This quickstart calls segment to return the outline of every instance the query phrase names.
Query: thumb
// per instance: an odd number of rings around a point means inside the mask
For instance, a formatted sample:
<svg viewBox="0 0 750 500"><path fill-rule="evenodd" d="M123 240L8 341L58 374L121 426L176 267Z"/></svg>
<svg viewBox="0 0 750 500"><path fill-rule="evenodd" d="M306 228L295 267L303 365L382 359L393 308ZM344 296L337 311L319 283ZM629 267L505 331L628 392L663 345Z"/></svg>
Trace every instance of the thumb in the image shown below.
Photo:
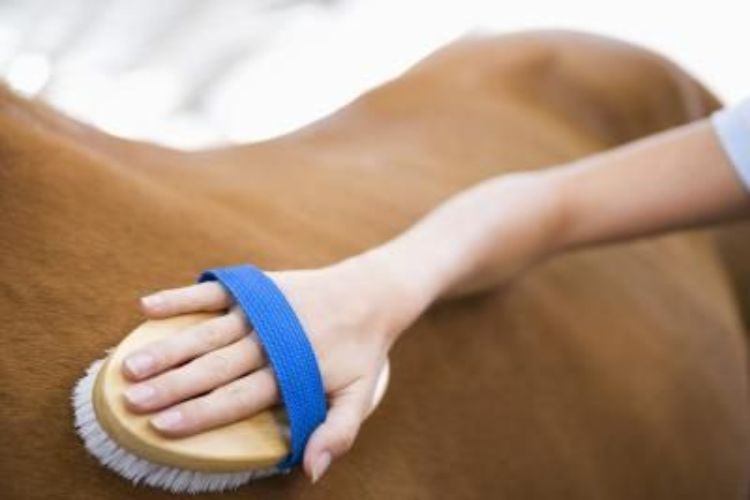
<svg viewBox="0 0 750 500"><path fill-rule="evenodd" d="M313 483L317 482L326 471L333 459L340 457L348 451L354 443L366 410L370 397L369 385L365 379L361 379L333 397L326 419L312 434L306 446L304 460L304 470Z"/></svg>

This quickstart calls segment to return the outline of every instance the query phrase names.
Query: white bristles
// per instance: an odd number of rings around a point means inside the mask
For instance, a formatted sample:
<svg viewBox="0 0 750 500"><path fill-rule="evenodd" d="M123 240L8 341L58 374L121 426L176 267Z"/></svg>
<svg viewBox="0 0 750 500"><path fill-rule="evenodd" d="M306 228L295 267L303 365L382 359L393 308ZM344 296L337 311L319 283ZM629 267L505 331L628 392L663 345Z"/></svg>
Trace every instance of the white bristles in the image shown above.
<svg viewBox="0 0 750 500"><path fill-rule="evenodd" d="M86 449L105 466L136 484L143 484L179 493L219 492L236 488L253 480L270 476L281 472L276 468L259 469L240 472L222 473L202 472L183 469L153 463L137 456L124 449L108 436L98 422L93 405L93 390L97 374L104 364L104 360L98 360L90 366L85 375L77 384L73 392L72 399L75 417L75 427L84 442Z"/></svg>

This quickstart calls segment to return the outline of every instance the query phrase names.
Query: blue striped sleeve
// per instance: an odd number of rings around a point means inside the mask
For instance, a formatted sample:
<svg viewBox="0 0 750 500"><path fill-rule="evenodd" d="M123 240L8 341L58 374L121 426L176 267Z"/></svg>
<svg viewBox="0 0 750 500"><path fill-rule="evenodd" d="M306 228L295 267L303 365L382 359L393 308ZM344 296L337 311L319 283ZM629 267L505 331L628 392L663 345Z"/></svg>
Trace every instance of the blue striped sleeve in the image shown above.
<svg viewBox="0 0 750 500"><path fill-rule="evenodd" d="M750 99L746 99L738 105L718 111L712 115L711 120L720 142L723 148L737 172L739 177L750 193Z"/></svg>

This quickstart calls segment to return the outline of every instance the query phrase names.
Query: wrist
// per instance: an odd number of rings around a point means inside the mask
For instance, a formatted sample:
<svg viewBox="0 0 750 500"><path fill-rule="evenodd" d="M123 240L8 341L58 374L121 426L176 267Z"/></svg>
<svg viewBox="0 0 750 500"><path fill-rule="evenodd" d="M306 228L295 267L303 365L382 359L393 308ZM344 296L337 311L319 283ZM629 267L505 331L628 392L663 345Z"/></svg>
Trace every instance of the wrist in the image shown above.
<svg viewBox="0 0 750 500"><path fill-rule="evenodd" d="M477 291L505 281L533 264L557 251L559 238L564 223L562 179L551 170L532 174L509 175L489 180L453 197L407 231L384 244L342 262L336 266L352 270L365 291L367 306L373 310L379 329L391 344L432 303L442 297Z"/></svg>
<svg viewBox="0 0 750 500"><path fill-rule="evenodd" d="M440 291L438 283L434 280L426 280L415 260L416 250L409 248L403 243L390 242L340 262L336 266L348 274L356 276L355 280L361 284L357 288L362 295L363 307L367 309L373 331L382 336L388 346L394 343L404 330L414 322L435 299Z"/></svg>
<svg viewBox="0 0 750 500"><path fill-rule="evenodd" d="M558 175L558 168L533 173L509 174L487 180L451 198L412 228L384 246L391 253L399 256L396 260L404 266L417 271L418 280L431 300L479 291L508 280L524 270L558 251L565 223L564 176Z"/></svg>

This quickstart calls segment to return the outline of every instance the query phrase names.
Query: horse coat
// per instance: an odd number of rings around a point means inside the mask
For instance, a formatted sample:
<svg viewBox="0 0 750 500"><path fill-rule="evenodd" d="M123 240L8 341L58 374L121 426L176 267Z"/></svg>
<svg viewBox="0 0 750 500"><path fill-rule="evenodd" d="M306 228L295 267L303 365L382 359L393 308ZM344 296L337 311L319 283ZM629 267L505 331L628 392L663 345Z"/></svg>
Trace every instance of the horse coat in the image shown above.
<svg viewBox="0 0 750 500"><path fill-rule="evenodd" d="M322 265L371 247L400 232L449 195L493 175L556 165L706 116L719 104L699 83L662 57L620 42L576 33L538 32L459 41L435 53L399 78L368 93L335 114L291 134L266 142L190 153L112 137L0 89L0 480L0 499L153 499L170 497L169 493L133 486L102 467L85 452L73 428L69 391L88 365L141 321L136 305L141 293L188 283L204 268L248 261L270 270ZM715 234L695 231L578 252L554 259L498 290L436 305L404 335L392 352L392 383L382 405L364 425L353 450L315 487L299 473L258 482L224 496L248 499L459 498L557 499L743 499L750 469L746 343L735 291L745 274L732 263L749 247L726 229L728 247L719 246Z"/></svg>

